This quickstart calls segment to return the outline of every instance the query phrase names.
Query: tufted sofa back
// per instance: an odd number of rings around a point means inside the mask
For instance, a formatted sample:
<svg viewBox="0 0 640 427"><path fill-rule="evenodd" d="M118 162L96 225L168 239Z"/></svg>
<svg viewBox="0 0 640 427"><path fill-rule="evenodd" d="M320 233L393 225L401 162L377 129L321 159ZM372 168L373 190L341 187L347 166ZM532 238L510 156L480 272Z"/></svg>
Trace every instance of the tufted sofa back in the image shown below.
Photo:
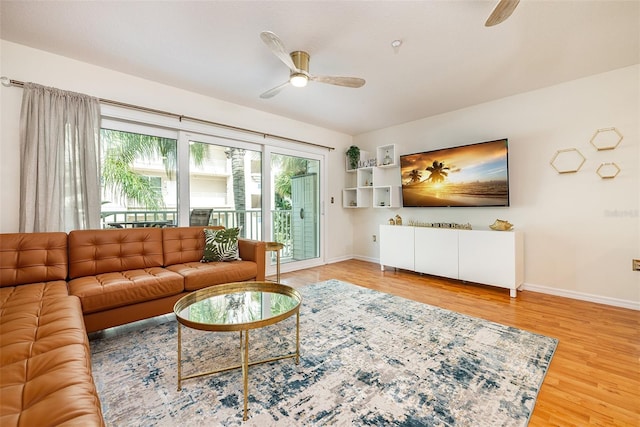
<svg viewBox="0 0 640 427"><path fill-rule="evenodd" d="M70 279L112 272L117 272L163 266L162 228L134 228L132 229L81 230L74 230L69 233L69 275Z"/></svg>
<svg viewBox="0 0 640 427"><path fill-rule="evenodd" d="M45 233L8 233L0 235L0 287L60 280L65 280L67 276L67 234L63 232L47 232Z"/></svg>
<svg viewBox="0 0 640 427"><path fill-rule="evenodd" d="M191 262L198 262L203 258L204 244L203 228L218 229L225 229L221 226L206 227L200 226L193 227L188 227L166 228L162 229L163 235L164 261L165 265L170 265L181 264Z"/></svg>

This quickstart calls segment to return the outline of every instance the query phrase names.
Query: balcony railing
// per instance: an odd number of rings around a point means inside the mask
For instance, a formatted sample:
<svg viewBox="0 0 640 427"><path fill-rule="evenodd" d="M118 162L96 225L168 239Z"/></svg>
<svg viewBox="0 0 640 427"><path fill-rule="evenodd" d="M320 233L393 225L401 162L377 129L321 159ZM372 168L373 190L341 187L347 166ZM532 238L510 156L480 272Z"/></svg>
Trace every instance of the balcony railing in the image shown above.
<svg viewBox="0 0 640 427"><path fill-rule="evenodd" d="M228 228L242 226L241 235L245 238L257 240L272 240L283 243L284 247L281 252L281 261L292 257L293 250L291 232L291 210L271 210L273 239L262 239L262 212L258 210L213 210L209 225L219 225ZM102 228L107 228L136 226L177 226L177 210L130 210L128 211L101 211ZM271 259L275 263L275 252Z"/></svg>
<svg viewBox="0 0 640 427"><path fill-rule="evenodd" d="M120 224L137 224L161 223L163 222L167 225L175 225L177 222L177 211L170 210L168 211L159 211L132 210L128 211L101 211L101 228L122 228L117 226Z"/></svg>
<svg viewBox="0 0 640 427"><path fill-rule="evenodd" d="M273 239L271 240L284 244L283 248L281 251L281 261L285 261L293 258L293 243L291 229L291 224L292 210L271 210L272 220L272 231ZM272 256L272 263L275 263L275 252Z"/></svg>

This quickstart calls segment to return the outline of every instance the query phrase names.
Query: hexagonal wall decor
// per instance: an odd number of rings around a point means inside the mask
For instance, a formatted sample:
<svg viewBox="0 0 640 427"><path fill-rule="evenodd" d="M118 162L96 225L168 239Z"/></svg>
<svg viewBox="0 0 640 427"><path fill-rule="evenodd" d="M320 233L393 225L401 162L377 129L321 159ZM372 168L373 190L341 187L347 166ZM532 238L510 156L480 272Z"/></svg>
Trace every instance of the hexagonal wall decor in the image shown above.
<svg viewBox="0 0 640 427"><path fill-rule="evenodd" d="M596 173L603 179L613 179L619 174L621 170L617 164L613 162L609 162L607 163L601 163L599 167L597 168Z"/></svg>
<svg viewBox="0 0 640 427"><path fill-rule="evenodd" d="M591 138L590 143L599 151L615 149L623 140L623 135L614 127L608 128L598 129Z"/></svg>
<svg viewBox="0 0 640 427"><path fill-rule="evenodd" d="M552 158L550 162L551 166L560 174L573 173L578 172L586 160L580 151L575 148L567 148L569 149L558 150Z"/></svg>

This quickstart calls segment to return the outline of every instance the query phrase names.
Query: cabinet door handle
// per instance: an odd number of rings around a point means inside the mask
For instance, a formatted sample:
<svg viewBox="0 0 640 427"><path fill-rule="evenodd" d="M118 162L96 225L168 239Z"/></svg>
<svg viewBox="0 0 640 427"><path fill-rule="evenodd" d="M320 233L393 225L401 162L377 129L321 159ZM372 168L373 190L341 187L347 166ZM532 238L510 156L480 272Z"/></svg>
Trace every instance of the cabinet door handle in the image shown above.
<svg viewBox="0 0 640 427"><path fill-rule="evenodd" d="M304 213L304 209L302 207L300 210L300 218L303 219L304 219L305 215Z"/></svg>

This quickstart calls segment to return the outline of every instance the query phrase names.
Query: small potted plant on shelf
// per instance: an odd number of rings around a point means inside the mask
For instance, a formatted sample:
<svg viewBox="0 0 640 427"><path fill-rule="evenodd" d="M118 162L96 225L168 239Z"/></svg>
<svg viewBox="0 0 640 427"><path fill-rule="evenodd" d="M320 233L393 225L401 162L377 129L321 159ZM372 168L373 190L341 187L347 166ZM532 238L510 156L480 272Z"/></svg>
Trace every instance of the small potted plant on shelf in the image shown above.
<svg viewBox="0 0 640 427"><path fill-rule="evenodd" d="M347 158L349 159L349 163L350 169L356 169L358 168L358 164L360 157L360 148L352 144L346 152Z"/></svg>

